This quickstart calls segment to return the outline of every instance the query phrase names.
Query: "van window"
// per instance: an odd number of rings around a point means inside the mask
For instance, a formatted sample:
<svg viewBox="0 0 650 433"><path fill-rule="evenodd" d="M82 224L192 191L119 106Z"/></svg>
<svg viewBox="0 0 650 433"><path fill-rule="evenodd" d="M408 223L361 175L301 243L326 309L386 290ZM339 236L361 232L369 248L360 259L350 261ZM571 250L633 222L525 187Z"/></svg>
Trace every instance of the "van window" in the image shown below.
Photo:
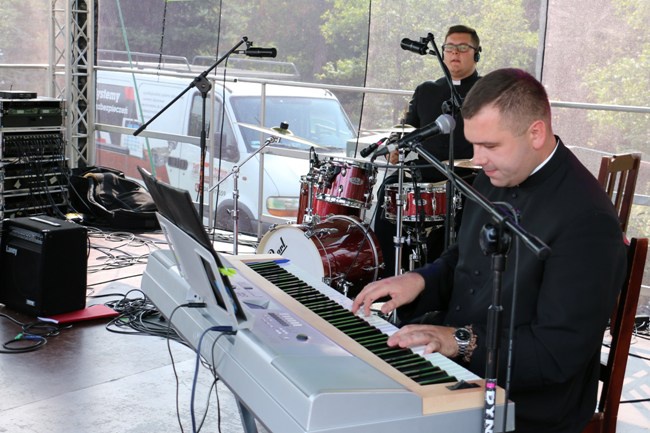
<svg viewBox="0 0 650 433"><path fill-rule="evenodd" d="M294 135L333 150L345 151L347 140L354 138L354 132L347 117L336 99L293 97L286 97L266 96L266 116L265 127L270 128L280 126L281 122L287 122L290 130ZM260 97L232 97L231 102L235 115L240 122L259 125ZM257 131L246 128L240 128L249 149L259 147L261 134ZM286 147L298 148L307 150L309 146L305 144L287 141L283 139L281 143Z"/></svg>
<svg viewBox="0 0 650 433"><path fill-rule="evenodd" d="M218 98L215 102L215 108L217 123L217 127L215 130L215 148L214 155L228 161L237 162L240 156L233 130L227 112L224 121L224 127L222 132L221 126L222 112L222 106L221 102ZM192 99L187 135L196 137L200 137L202 117L202 97L200 93L196 93ZM208 140L211 132L210 125L211 127L210 119L206 119L206 130L208 134ZM209 111L209 107L206 107L206 111Z"/></svg>

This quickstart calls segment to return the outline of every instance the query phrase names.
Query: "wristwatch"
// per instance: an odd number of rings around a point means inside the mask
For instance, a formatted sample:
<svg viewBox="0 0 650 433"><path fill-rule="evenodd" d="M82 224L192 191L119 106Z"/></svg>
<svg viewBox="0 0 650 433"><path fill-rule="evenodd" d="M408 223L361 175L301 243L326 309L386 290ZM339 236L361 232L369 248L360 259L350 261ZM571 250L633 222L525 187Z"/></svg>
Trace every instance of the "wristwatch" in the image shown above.
<svg viewBox="0 0 650 433"><path fill-rule="evenodd" d="M458 353L457 357L464 358L467 353L471 340L472 336L472 332L466 328L462 327L455 330L454 335L456 341L458 345Z"/></svg>

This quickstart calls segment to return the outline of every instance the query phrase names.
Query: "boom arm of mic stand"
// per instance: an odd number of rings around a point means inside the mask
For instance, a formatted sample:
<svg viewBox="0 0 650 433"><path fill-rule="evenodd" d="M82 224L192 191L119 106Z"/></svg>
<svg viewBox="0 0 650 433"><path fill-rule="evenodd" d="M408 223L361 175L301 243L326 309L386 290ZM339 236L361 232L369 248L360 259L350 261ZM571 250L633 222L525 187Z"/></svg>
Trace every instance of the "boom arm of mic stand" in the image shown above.
<svg viewBox="0 0 650 433"><path fill-rule="evenodd" d="M543 242L538 238L527 231L514 221L511 216L505 213L477 191L459 176L451 170L447 170L445 165L423 148L421 142L417 142L410 145L411 149L432 165L440 172L444 175L462 192L471 200L475 202L491 215L496 222L503 225L508 228L520 238L524 243L539 259L544 260L550 255L551 249Z"/></svg>
<svg viewBox="0 0 650 433"><path fill-rule="evenodd" d="M207 147L206 139L207 135L206 128L206 104L207 94L212 86L206 76L219 64L234 52L240 46L248 41L248 38L244 36L238 43L212 65L198 76L179 94L148 121L142 125L132 134L136 136L145 129L150 124L193 87L196 87L202 93L202 108L200 142L200 167L198 191L199 197L199 214L202 221L203 219L204 198L205 168L206 149Z"/></svg>
<svg viewBox="0 0 650 433"><path fill-rule="evenodd" d="M247 42L248 39L245 35L235 46L219 59L209 68L193 79L193 81L180 93L164 107L136 130L133 134L135 136L139 135L143 131L157 118L193 87L197 87L200 89L201 85L204 81L204 78L217 66L240 47L242 44Z"/></svg>

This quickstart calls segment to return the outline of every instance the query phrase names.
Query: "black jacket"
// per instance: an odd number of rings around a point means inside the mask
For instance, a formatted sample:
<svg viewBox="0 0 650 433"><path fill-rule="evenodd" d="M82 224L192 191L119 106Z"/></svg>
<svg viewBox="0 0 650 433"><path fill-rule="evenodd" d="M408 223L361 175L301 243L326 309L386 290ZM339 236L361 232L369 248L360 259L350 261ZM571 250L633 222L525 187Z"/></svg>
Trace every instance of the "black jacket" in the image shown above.
<svg viewBox="0 0 650 433"><path fill-rule="evenodd" d="M521 226L547 244L552 251L546 260L538 260L524 244L516 245L514 235L502 284L502 323L499 359L499 382L503 385L507 355L507 330L512 318L511 312L514 284L517 283L511 399L515 402L516 432L580 432L595 410L598 380L599 357L603 333L625 275L626 253L618 218L610 200L595 178L560 141L557 150L549 162L520 185L512 188L495 188L482 172L472 185L491 202L507 202L517 210ZM418 271L428 283L421 299L430 309L445 310L443 323L453 326L473 325L478 344L468 368L481 376L485 374L486 354L485 346L487 314L493 291L491 256L484 255L479 245L479 232L491 219L483 209L467 199L457 243L432 264Z"/></svg>
<svg viewBox="0 0 650 433"><path fill-rule="evenodd" d="M417 128L423 127L433 122L443 113L443 105L451 101L451 92L447 81L444 77L435 81L427 81L422 83L416 88L410 101L408 110L404 118L405 123ZM465 138L463 120L459 113L455 114L456 126L454 130L454 160L469 159L473 157L473 147ZM443 162L449 159L449 135L438 135L424 141L423 148ZM455 88L462 100L480 77L476 71L472 75L462 80ZM419 164L427 164L425 160L419 158ZM428 178L427 173L423 173L424 179Z"/></svg>

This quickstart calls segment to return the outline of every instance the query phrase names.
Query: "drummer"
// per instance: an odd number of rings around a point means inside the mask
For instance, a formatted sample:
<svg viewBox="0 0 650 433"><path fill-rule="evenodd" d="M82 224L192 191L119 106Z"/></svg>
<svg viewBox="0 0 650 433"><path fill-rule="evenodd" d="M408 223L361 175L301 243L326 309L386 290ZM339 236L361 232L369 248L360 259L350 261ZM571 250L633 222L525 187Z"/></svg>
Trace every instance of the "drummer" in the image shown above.
<svg viewBox="0 0 650 433"><path fill-rule="evenodd" d="M454 86L460 97L464 98L472 86L478 81L479 77L476 67L480 57L481 48L479 36L475 30L463 25L455 25L449 28L442 46L443 60L448 69L453 80ZM446 78L443 77L435 81L425 81L416 88L410 101L403 123L418 128L425 126L433 122L442 114L446 112L451 100L451 92ZM395 249L393 241L395 234L395 223L385 218L383 207L386 185L398 183L397 175L387 176L378 190L377 198L378 214L375 220L374 229L381 247L385 263L384 276L394 275L395 267ZM454 160L471 159L473 154L473 147L465 138L463 131L463 122L461 116L456 116L456 127L454 131ZM445 180L444 176L420 157L414 161L417 167L410 170L415 182L436 182ZM441 161L449 159L449 135L439 135L425 140L422 147ZM434 229L428 236L428 257L424 258L427 263L439 256L444 246L444 226ZM408 263L410 249L405 244L402 253L403 263ZM392 165L398 162L398 151L394 150L389 156L389 161ZM407 270L407 266L402 267Z"/></svg>

